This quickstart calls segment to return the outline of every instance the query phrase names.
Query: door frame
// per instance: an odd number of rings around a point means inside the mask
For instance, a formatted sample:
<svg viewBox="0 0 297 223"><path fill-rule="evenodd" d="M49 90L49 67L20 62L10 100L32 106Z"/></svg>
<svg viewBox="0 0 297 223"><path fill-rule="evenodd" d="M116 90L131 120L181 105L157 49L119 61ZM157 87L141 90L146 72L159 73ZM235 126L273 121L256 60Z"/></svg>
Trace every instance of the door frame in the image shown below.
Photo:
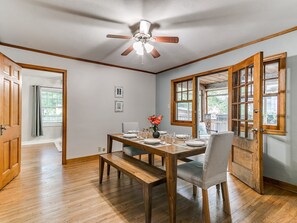
<svg viewBox="0 0 297 223"><path fill-rule="evenodd" d="M61 73L62 75L62 87L63 93L62 91L63 97L63 108L62 127L62 164L65 165L67 164L67 70L64 69L54 68L42 66L30 64L20 63L16 63L24 69L28 69L44 71L50 72Z"/></svg>
<svg viewBox="0 0 297 223"><path fill-rule="evenodd" d="M195 96L196 94L195 101L195 102L193 106L193 111L195 115L192 117L194 117L194 121L192 127L192 133L193 137L197 137L198 135L198 127L199 121L198 116L199 116L197 108L197 105L201 103L200 101L198 104L198 99L199 97L197 96L199 92L198 91L199 87L198 84L197 83L195 88L194 91ZM210 75L222 72L228 72L228 70L230 66L225 66L227 67L221 67L216 69L210 70L196 74L193 75L196 84L197 82L198 82L199 78L206 76L210 76Z"/></svg>

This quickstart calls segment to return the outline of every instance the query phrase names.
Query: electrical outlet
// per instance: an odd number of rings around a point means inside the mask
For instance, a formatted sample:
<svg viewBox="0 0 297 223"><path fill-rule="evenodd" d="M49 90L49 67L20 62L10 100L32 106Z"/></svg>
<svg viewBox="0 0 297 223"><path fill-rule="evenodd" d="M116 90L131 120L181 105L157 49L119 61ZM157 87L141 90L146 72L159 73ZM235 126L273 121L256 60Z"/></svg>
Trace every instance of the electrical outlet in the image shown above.
<svg viewBox="0 0 297 223"><path fill-rule="evenodd" d="M101 148L99 145L98 150L99 153L107 151L106 150L106 148L102 147Z"/></svg>

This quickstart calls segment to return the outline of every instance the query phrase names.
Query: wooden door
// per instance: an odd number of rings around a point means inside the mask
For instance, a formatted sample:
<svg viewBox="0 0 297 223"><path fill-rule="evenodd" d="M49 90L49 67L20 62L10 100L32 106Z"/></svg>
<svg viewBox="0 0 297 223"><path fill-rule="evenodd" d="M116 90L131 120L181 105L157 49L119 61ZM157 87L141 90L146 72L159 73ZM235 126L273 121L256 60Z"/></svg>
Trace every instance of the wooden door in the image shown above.
<svg viewBox="0 0 297 223"><path fill-rule="evenodd" d="M20 171L21 151L21 73L21 69L18 65L2 54L0 52L0 190L6 185L14 178L18 175Z"/></svg>
<svg viewBox="0 0 297 223"><path fill-rule="evenodd" d="M229 164L229 170L232 174L255 190L259 193L263 193L262 153L263 142L262 127L262 90L263 68L263 53L261 52L229 68L229 78L228 82L229 96L229 130L233 131L235 135L234 137L231 156Z"/></svg>

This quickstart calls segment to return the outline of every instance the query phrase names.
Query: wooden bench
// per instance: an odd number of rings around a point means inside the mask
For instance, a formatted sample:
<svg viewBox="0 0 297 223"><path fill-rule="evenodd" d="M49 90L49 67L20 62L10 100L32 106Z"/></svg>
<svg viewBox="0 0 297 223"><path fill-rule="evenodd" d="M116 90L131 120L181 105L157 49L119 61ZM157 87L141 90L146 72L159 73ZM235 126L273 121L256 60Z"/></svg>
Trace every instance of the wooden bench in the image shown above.
<svg viewBox="0 0 297 223"><path fill-rule="evenodd" d="M125 154L121 151L119 152L115 152L104 154L99 155L99 184L103 184L102 183L104 168L104 164L105 162L115 168L119 171L136 180L143 185L143 193L145 213L145 222L147 223L151 222L152 202L152 187L160 184L166 182L166 175L165 171L156 167L143 162Z"/></svg>

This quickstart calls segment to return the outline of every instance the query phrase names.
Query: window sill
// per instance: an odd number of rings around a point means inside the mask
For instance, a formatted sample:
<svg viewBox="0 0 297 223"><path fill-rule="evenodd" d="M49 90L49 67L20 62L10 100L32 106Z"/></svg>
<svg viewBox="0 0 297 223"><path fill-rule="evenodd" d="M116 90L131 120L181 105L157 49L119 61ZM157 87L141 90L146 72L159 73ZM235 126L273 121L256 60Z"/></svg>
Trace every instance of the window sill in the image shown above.
<svg viewBox="0 0 297 223"><path fill-rule="evenodd" d="M176 121L174 121L170 123L172 124L170 125L184 126L188 126L192 127L193 123L191 122Z"/></svg>
<svg viewBox="0 0 297 223"><path fill-rule="evenodd" d="M264 134L277 135L284 136L288 133L286 131L280 130L266 129L264 130Z"/></svg>

